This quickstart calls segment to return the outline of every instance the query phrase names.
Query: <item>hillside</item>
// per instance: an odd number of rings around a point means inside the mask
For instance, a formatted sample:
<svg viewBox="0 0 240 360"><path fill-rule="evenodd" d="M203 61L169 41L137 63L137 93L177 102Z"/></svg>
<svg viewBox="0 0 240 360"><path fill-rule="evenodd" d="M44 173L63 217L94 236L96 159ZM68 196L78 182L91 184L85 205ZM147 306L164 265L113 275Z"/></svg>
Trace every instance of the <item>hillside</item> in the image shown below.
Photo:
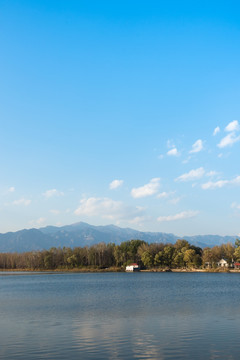
<svg viewBox="0 0 240 360"><path fill-rule="evenodd" d="M82 222L60 227L50 226L38 229L21 230L16 232L9 232L4 234L0 234L0 252L23 252L37 250L48 249L52 247L72 247L92 245L100 242L121 244L121 242L133 239L140 239L150 243L157 243L161 242L166 243L175 243L177 239L184 238L192 244L203 248L207 246L211 247L219 244L230 242L234 243L236 239L236 236L203 235L180 237L173 234L158 232L142 232L129 228L121 228L113 225L101 226L95 226Z"/></svg>

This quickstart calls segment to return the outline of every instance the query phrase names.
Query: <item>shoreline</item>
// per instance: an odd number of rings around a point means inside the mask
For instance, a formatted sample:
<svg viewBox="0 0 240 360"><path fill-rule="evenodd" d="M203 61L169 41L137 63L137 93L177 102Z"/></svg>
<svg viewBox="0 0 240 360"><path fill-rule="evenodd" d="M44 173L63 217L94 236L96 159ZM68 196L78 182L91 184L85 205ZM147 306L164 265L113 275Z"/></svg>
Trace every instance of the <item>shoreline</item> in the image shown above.
<svg viewBox="0 0 240 360"><path fill-rule="evenodd" d="M0 269L0 273L13 272L17 273L20 272L24 272L47 273L83 273L121 273L119 272L125 273L126 271L124 269L120 268L111 268L101 269L87 268L63 269L59 268L57 269ZM177 269L146 269L137 271L139 274L139 272L146 273L162 273L166 272L179 273L240 273L240 269L224 269L226 268L220 269L221 268L213 269L190 269L182 268L184 269L179 269L175 268ZM128 272L126 273L130 273L132 272Z"/></svg>

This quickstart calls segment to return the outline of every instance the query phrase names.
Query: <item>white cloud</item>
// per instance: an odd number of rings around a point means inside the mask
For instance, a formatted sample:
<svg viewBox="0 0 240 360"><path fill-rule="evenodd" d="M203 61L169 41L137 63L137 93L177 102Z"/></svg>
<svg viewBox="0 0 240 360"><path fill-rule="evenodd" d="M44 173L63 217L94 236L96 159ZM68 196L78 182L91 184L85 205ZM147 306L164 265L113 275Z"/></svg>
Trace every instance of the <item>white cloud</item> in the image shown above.
<svg viewBox="0 0 240 360"><path fill-rule="evenodd" d="M131 220L127 221L131 224L138 225L138 226L140 225L141 227L142 223L143 222L146 220L144 216L137 216Z"/></svg>
<svg viewBox="0 0 240 360"><path fill-rule="evenodd" d="M189 163L190 159L191 161L191 156L187 156L189 157L182 161L183 164L185 164Z"/></svg>
<svg viewBox="0 0 240 360"><path fill-rule="evenodd" d="M31 204L31 200L23 198L13 201L14 202L11 204L16 205L18 206L19 205L29 206Z"/></svg>
<svg viewBox="0 0 240 360"><path fill-rule="evenodd" d="M64 193L59 191L56 189L50 189L52 190L47 190L47 191L43 193L43 196L46 198L50 198L56 196L63 196L64 194Z"/></svg>
<svg viewBox="0 0 240 360"><path fill-rule="evenodd" d="M43 225L46 221L46 219L42 217L38 218L40 219L30 221L29 224L34 227L38 227Z"/></svg>
<svg viewBox="0 0 240 360"><path fill-rule="evenodd" d="M225 148L223 147L231 146L235 143L239 141L240 141L240 136L235 136L237 135L233 132L227 135L223 138L222 138L220 142L217 146L220 148Z"/></svg>
<svg viewBox="0 0 240 360"><path fill-rule="evenodd" d="M174 148L170 150L167 152L168 157L169 156L178 156L179 154L178 150L176 149L178 148Z"/></svg>
<svg viewBox="0 0 240 360"><path fill-rule="evenodd" d="M192 210L188 211L184 211L176 214L175 215L163 216L158 217L157 220L159 222L166 222L180 220L194 217L200 212L196 211L191 211Z"/></svg>
<svg viewBox="0 0 240 360"><path fill-rule="evenodd" d="M119 201L115 201L109 198L98 198L93 197L86 199L82 199L80 202L80 206L75 210L75 214L78 215L101 216L102 217L110 217L114 214L119 212L122 209L123 203Z"/></svg>
<svg viewBox="0 0 240 360"><path fill-rule="evenodd" d="M73 212L77 215L96 216L107 219L114 220L127 220L131 221L137 217L143 215L144 209L141 207L134 207L126 206L123 202L119 201L115 201L109 198L98 198L93 197L86 199L82 199L80 202L80 206Z"/></svg>
<svg viewBox="0 0 240 360"><path fill-rule="evenodd" d="M113 180L109 185L109 187L112 191L112 189L116 189L120 187L121 185L122 187L123 181L124 180L118 180L117 179Z"/></svg>
<svg viewBox="0 0 240 360"><path fill-rule="evenodd" d="M231 122L225 127L225 131L230 132L238 131L240 129L239 124L237 120L235 120Z"/></svg>
<svg viewBox="0 0 240 360"><path fill-rule="evenodd" d="M188 153L195 153L200 152L203 148L203 141L200 139L198 139L192 146L192 150Z"/></svg>
<svg viewBox="0 0 240 360"><path fill-rule="evenodd" d="M231 183L236 185L240 185L240 176L238 176L234 178L231 182Z"/></svg>
<svg viewBox="0 0 240 360"><path fill-rule="evenodd" d="M223 138L222 138L220 142L217 146L220 148L225 148L223 147L231 146L235 143L240 141L240 136L236 134L240 129L240 128L239 124L237 120L234 120L227 125L225 129L226 132L228 132L230 133Z"/></svg>
<svg viewBox="0 0 240 360"><path fill-rule="evenodd" d="M240 204L238 204L235 202L231 204L231 208L240 210Z"/></svg>
<svg viewBox="0 0 240 360"><path fill-rule="evenodd" d="M209 177L213 177L218 175L218 172L214 171L208 171L210 172L206 173L206 176Z"/></svg>
<svg viewBox="0 0 240 360"><path fill-rule="evenodd" d="M8 189L8 193L12 193L15 192L15 187L11 186L13 187L9 187Z"/></svg>
<svg viewBox="0 0 240 360"><path fill-rule="evenodd" d="M174 194L176 192L161 192L163 193L159 193L157 196L157 198L161 199L170 197L170 196Z"/></svg>
<svg viewBox="0 0 240 360"><path fill-rule="evenodd" d="M220 131L220 127L218 126L214 129L213 136L216 136Z"/></svg>
<svg viewBox="0 0 240 360"><path fill-rule="evenodd" d="M203 190L212 189L221 188L230 183L229 182L228 180L220 180L215 182L210 181L206 183L205 183L201 186Z"/></svg>
<svg viewBox="0 0 240 360"><path fill-rule="evenodd" d="M160 178L152 178L149 183L137 188L133 188L131 191L131 193L132 197L136 198L140 198L153 195L154 194L158 192L160 185Z"/></svg>
<svg viewBox="0 0 240 360"><path fill-rule="evenodd" d="M175 179L175 181L190 181L194 180L199 179L205 174L205 171L203 167L200 167L200 168L193 170L189 171L189 172L182 175Z"/></svg>
<svg viewBox="0 0 240 360"><path fill-rule="evenodd" d="M203 190L214 189L221 188L227 185L240 185L240 176L238 176L231 180L221 180L214 182L210 181L206 183L202 184L202 186L201 186Z"/></svg>
<svg viewBox="0 0 240 360"><path fill-rule="evenodd" d="M180 200L183 198L181 197L178 197L174 198L170 200L169 199L169 203L173 204L174 205L175 205L180 202Z"/></svg>

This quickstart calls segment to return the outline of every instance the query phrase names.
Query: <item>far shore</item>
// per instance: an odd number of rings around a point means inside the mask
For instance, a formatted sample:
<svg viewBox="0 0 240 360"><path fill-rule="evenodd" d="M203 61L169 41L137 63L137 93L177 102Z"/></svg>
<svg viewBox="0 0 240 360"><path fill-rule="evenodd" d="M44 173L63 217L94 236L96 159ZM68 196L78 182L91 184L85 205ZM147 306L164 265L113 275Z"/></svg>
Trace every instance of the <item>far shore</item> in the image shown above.
<svg viewBox="0 0 240 360"><path fill-rule="evenodd" d="M184 273L240 273L240 269L228 269L224 268L224 269L219 268L213 269L192 269L185 268L181 269L154 269L140 270L140 272L165 272Z"/></svg>
<svg viewBox="0 0 240 360"><path fill-rule="evenodd" d="M69 269L65 268L49 269L12 269L0 269L0 273L3 272L25 272L56 273L96 273L123 272L127 272L122 268L111 267L109 268L100 269L94 268L79 268ZM225 268L205 269L183 268L181 269L155 268L153 269L143 269L136 272L149 273L163 272L184 273L240 273L240 269L229 269Z"/></svg>

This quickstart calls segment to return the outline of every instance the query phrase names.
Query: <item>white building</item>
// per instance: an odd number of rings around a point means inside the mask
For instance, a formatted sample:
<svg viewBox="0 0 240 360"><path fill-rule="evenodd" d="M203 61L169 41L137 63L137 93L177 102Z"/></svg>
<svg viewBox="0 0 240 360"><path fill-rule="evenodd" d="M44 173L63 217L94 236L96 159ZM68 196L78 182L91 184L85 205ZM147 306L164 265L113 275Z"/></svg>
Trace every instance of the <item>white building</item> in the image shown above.
<svg viewBox="0 0 240 360"><path fill-rule="evenodd" d="M229 266L226 260L225 259L221 259L217 264L218 267L228 267Z"/></svg>
<svg viewBox="0 0 240 360"><path fill-rule="evenodd" d="M131 264L127 266L126 267L126 271L130 272L139 271L140 269L139 265L135 263Z"/></svg>

